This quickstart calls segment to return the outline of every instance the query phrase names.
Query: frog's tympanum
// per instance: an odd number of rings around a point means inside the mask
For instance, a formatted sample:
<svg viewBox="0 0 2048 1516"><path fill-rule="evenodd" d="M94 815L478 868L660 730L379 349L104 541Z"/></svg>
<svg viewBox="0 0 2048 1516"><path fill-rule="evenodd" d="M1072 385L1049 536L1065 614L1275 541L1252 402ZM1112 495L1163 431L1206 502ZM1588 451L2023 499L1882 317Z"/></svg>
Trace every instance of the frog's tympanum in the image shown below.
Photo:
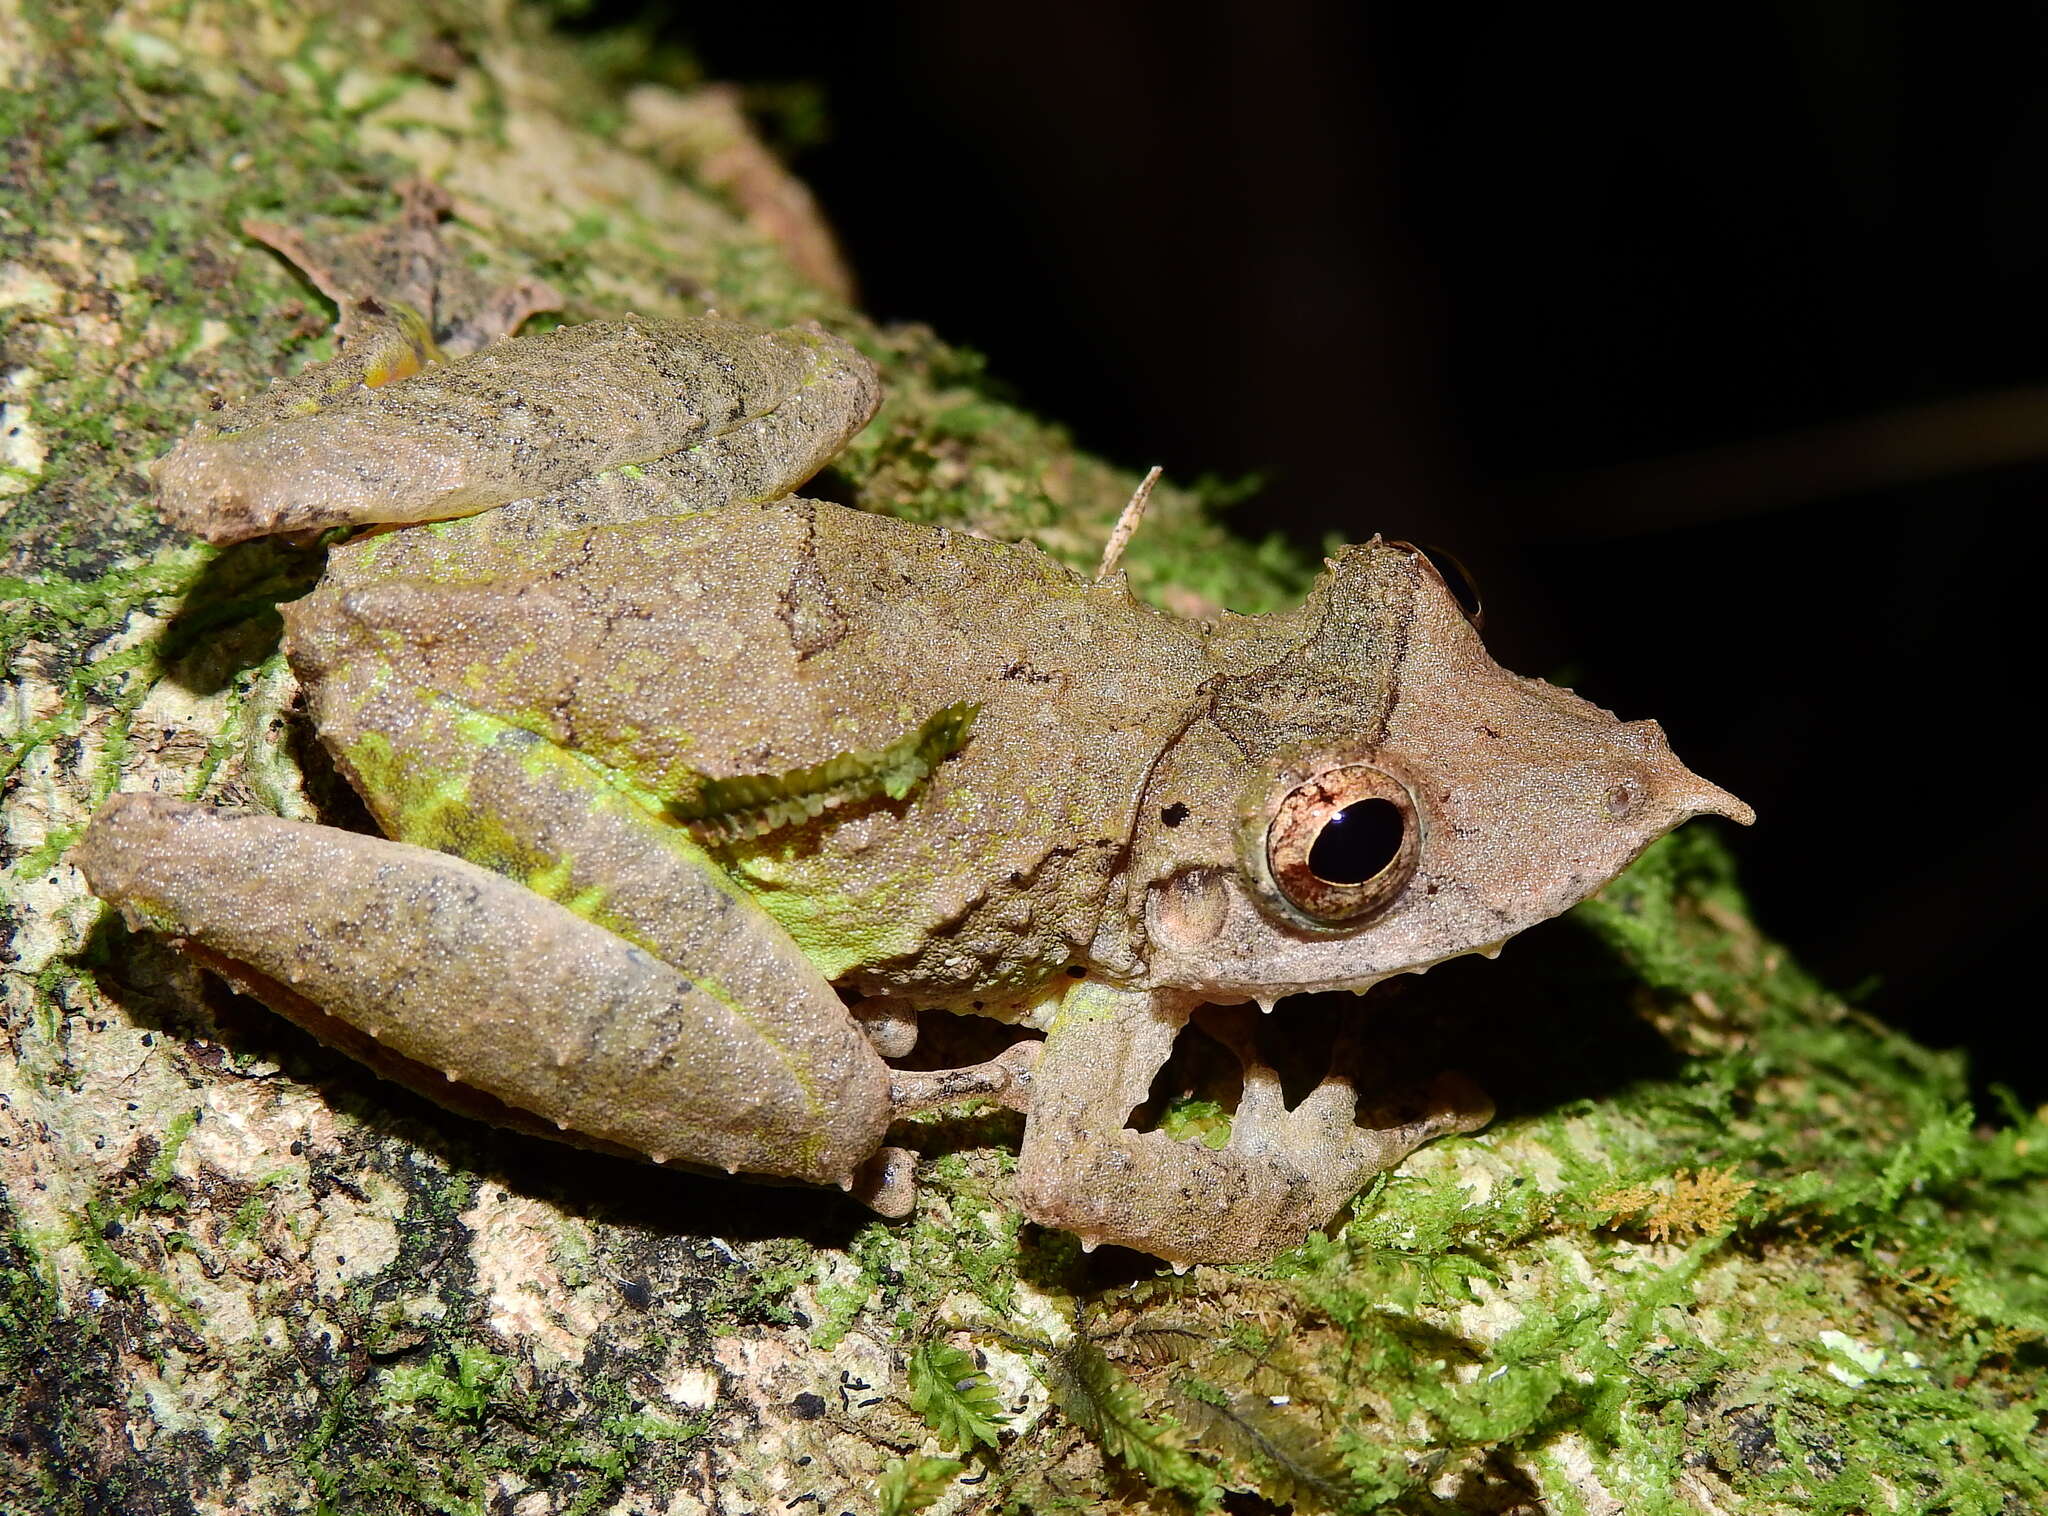
<svg viewBox="0 0 2048 1516"><path fill-rule="evenodd" d="M893 1116L979 1096L1026 1113L1015 1198L1034 1221L1178 1262L1262 1259L1329 1223L1365 1181L1437 1135L1480 1127L1490 1107L1466 1081L1446 1075L1390 1121L1368 1125L1341 1070L1289 1109L1242 1007L1305 991L1356 990L1500 943L1583 899L1686 817L1751 813L1679 764L1654 722L1622 722L1563 689L1499 668L1427 556L1382 540L1340 551L1297 610L1191 621L1135 602L1121 577L1085 578L1037 551L791 495L870 419L879 391L868 361L826 331L625 317L441 352L415 311L346 299L343 356L210 421L155 469L164 514L211 541L354 526L316 591L286 608L288 651L321 737L390 839L136 793L109 802L80 852L94 890L321 1037L446 1105L507 1125L660 1162L844 1186L890 1215L910 1206L912 1155L883 1144ZM1222 1148L1128 1128L1183 1025L1203 1006L1204 1025L1243 1060L1243 1089ZM899 1071L924 1009L986 1014L1044 1032L981 1066Z"/></svg>

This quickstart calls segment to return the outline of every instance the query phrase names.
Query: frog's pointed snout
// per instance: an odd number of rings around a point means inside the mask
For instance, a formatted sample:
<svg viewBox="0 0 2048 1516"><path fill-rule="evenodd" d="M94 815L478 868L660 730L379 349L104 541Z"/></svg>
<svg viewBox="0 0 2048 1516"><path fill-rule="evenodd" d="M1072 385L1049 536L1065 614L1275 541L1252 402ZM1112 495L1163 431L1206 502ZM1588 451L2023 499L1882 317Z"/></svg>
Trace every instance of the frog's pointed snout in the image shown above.
<svg viewBox="0 0 2048 1516"><path fill-rule="evenodd" d="M1757 818L1754 808L1730 792L1686 770L1686 785L1674 795L1675 804L1688 816L1719 815L1744 826L1752 825Z"/></svg>
<svg viewBox="0 0 2048 1516"><path fill-rule="evenodd" d="M1652 757L1655 768L1654 785L1659 796L1674 814L1672 826L1696 816L1719 815L1746 827L1756 821L1755 809L1727 790L1708 781L1684 765L1672 751L1660 725L1654 721L1625 722L1624 727Z"/></svg>

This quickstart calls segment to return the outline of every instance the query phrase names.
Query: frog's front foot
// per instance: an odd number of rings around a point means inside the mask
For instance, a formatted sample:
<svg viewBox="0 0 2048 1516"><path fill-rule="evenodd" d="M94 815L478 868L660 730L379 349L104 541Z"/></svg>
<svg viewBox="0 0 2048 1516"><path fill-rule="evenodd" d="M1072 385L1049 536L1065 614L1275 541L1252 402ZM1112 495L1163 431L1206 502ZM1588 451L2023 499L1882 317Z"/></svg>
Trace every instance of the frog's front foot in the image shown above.
<svg viewBox="0 0 2048 1516"><path fill-rule="evenodd" d="M1362 1127L1345 1047L1340 1046L1328 1078L1292 1111L1284 1103L1279 1075L1256 1055L1249 1011L1207 1011L1202 1024L1240 1058L1244 1084L1227 1143L1218 1149L1124 1126L1188 1017L1190 1006L1107 989L1100 1004L1062 1012L1036 1071L1018 1180L1023 1209L1037 1222L1075 1232L1088 1247L1107 1242L1133 1247L1180 1264L1254 1261L1275 1255L1326 1224L1367 1181L1436 1136L1477 1129L1492 1116L1491 1102L1461 1075L1439 1076L1415 1110L1396 1113L1383 1125Z"/></svg>

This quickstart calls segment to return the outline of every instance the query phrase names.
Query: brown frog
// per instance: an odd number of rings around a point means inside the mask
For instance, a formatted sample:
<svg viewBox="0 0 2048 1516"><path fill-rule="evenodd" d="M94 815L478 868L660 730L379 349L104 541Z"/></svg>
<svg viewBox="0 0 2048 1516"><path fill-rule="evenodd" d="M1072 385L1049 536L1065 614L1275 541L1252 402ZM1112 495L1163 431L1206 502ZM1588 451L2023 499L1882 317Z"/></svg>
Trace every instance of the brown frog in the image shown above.
<svg viewBox="0 0 2048 1516"><path fill-rule="evenodd" d="M165 514L212 541L358 525L314 593L286 608L288 650L321 736L390 839L144 795L117 796L94 822L80 856L96 892L380 1072L487 1119L661 1162L846 1186L891 1215L910 1206L910 1155L882 1144L895 1115L979 1095L1026 1113L1016 1200L1032 1220L1183 1263L1263 1259L1327 1225L1364 1182L1434 1136L1484 1124L1485 1098L1447 1076L1391 1124L1365 1125L1343 1068L1289 1110L1243 1009L1202 1013L1244 1064L1244 1088L1221 1148L1126 1127L1191 1014L1314 990L1355 990L1502 942L1583 899L1688 816L1751 812L1677 763L1654 722L1622 722L1564 690L1499 668L1427 555L1381 540L1340 551L1297 610L1190 621L1135 602L1120 576L1085 578L1039 552L793 496L871 416L880 392L864 357L824 331L629 317L440 352L417 311L341 291L349 344L339 360L215 417L156 469ZM1044 1032L988 1063L932 1073L893 1069L929 1008L993 1016Z"/></svg>

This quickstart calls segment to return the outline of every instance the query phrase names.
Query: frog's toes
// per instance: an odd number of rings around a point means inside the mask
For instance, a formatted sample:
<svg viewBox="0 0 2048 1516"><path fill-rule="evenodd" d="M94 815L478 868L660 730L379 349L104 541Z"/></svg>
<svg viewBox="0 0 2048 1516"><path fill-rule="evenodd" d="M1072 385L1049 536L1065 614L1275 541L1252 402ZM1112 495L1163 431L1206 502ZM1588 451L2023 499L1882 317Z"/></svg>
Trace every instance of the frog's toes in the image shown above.
<svg viewBox="0 0 2048 1516"><path fill-rule="evenodd" d="M484 293L476 310L459 314L448 322L440 343L451 356L479 350L493 342L517 333L530 316L560 310L565 299L554 287L538 277L521 277Z"/></svg>
<svg viewBox="0 0 2048 1516"><path fill-rule="evenodd" d="M1314 1089L1291 1114L1295 1123L1327 1137L1347 1134L1357 1124L1357 1092L1348 1077L1332 1074Z"/></svg>
<svg viewBox="0 0 2048 1516"><path fill-rule="evenodd" d="M938 1108L972 1099L987 1099L1020 1111L1028 1111L1029 1078L1042 1044L1027 1039L1011 1046L997 1057L975 1065L929 1071L891 1069L890 1104L895 1117Z"/></svg>
<svg viewBox="0 0 2048 1516"><path fill-rule="evenodd" d="M338 307L337 329L346 346L381 338L381 305L397 304L417 312L442 335L440 346L447 356L461 356L516 333L530 315L562 308L562 296L542 279L528 275L492 288L447 251L440 224L460 212L448 190L424 178L412 178L397 186L402 205L396 219L347 235L335 235L327 227L310 228L252 219L242 221L241 231L282 255Z"/></svg>
<svg viewBox="0 0 2048 1516"><path fill-rule="evenodd" d="M1419 1099L1358 1113L1356 1098L1344 1080L1342 1090L1327 1082L1289 1116L1290 1137L1318 1173L1329 1177L1339 1189L1355 1191L1373 1174L1389 1169L1426 1144L1442 1136L1479 1130L1493 1118L1494 1104L1475 1083L1461 1073L1439 1073Z"/></svg>
<svg viewBox="0 0 2048 1516"><path fill-rule="evenodd" d="M1413 1135L1412 1146L1419 1146L1440 1136L1477 1131L1487 1125L1495 1115L1495 1106L1490 1097L1470 1077L1455 1071L1445 1071L1435 1076L1421 1099L1421 1115L1381 1130Z"/></svg>
<svg viewBox="0 0 2048 1516"><path fill-rule="evenodd" d="M898 1220L909 1215L914 1207L915 1194L914 1177L917 1155L906 1148L884 1146L880 1148L841 1185L846 1191L881 1216Z"/></svg>
<svg viewBox="0 0 2048 1516"><path fill-rule="evenodd" d="M1493 1104L1471 1079L1456 1073L1439 1074L1419 1101L1399 1102L1392 1108L1361 1112L1354 1078L1363 1060L1362 1042L1355 1027L1340 1033L1326 1076L1296 1107L1287 1108L1279 1074L1257 1053L1254 1019L1243 1009L1210 1007L1201 1012L1201 1028L1235 1055L1242 1069L1243 1088L1232 1121L1230 1147L1244 1151L1282 1150L1333 1190L1354 1187L1436 1137L1480 1129L1493 1117Z"/></svg>

